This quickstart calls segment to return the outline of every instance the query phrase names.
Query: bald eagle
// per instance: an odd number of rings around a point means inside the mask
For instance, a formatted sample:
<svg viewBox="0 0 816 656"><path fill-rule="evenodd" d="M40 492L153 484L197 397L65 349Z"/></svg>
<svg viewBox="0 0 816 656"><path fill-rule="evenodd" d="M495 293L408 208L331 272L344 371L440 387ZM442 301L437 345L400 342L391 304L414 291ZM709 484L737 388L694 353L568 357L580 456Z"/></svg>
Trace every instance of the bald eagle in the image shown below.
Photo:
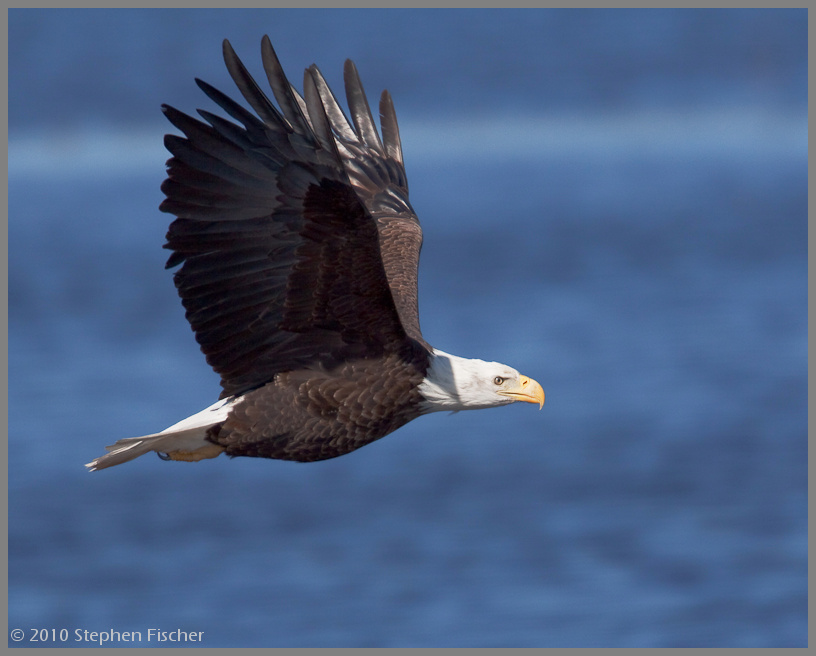
<svg viewBox="0 0 816 656"><path fill-rule="evenodd" d="M303 96L289 83L267 36L261 47L264 70L278 107L269 100L225 39L222 52L229 73L254 114L207 83L197 79L198 87L233 120L198 110L205 123L164 104L163 112L185 136L166 135L164 143L171 155L162 189L166 197L159 209L176 217L167 232L168 268L180 266L173 278L196 338L208 362L221 377L222 392L216 404L156 434L119 440L86 466L92 471L118 465L151 451L169 460L196 461L221 454L301 461L317 461L346 454L388 434L417 417L430 412L488 408L521 401L544 405L542 386L507 365L457 357L431 347L422 337L418 320L417 271L423 232L410 202L395 111L388 91L383 91L379 107L382 136L378 133L354 63L346 60L344 75L350 122L315 64L305 71Z"/></svg>

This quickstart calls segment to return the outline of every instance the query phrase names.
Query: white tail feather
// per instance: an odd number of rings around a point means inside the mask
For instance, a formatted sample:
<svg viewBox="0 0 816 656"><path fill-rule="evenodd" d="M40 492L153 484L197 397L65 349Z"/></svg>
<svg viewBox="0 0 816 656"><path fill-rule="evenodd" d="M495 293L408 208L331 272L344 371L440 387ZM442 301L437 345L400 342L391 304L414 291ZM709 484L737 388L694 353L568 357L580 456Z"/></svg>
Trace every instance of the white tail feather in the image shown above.
<svg viewBox="0 0 816 656"><path fill-rule="evenodd" d="M125 463L151 451L166 453L177 451L192 452L212 444L206 440L207 430L212 426L226 419L237 399L228 399L219 401L208 408L158 433L137 437L120 439L114 444L106 447L107 453L85 465L90 472Z"/></svg>

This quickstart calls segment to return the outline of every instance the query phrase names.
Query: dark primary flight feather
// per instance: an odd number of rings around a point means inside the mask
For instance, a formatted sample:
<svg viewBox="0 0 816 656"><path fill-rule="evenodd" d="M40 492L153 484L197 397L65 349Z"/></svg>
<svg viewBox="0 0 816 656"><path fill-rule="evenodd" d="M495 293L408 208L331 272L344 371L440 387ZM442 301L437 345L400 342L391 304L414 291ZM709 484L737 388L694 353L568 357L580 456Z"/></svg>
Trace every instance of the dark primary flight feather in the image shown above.
<svg viewBox="0 0 816 656"><path fill-rule="evenodd" d="M206 83L197 81L202 89L232 120L199 110L204 122L164 105L166 116L185 136L167 135L164 143L173 156L168 162L168 178L161 187L167 197L159 209L179 217L170 226L165 247L173 251L166 266L182 265L174 279L194 332L209 364L221 375L222 398L243 393L267 383L278 373L316 364L331 366L350 358L429 348L420 334L417 303L417 268L423 233L410 205L397 123L389 94L383 93L380 110L383 140L378 134L355 67L348 61L344 72L351 119L350 123L315 66L306 71L303 97L287 81L268 38L263 38L262 55L264 69L279 109L268 99L225 40L223 48L229 72L254 114Z"/></svg>

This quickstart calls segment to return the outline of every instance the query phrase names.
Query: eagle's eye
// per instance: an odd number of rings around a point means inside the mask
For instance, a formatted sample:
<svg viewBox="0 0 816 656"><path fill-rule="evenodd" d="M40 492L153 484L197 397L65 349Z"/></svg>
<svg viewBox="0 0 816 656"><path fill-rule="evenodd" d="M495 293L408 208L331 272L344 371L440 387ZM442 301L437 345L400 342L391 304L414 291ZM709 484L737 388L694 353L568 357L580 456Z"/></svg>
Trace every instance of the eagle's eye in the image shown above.
<svg viewBox="0 0 816 656"><path fill-rule="evenodd" d="M493 382L498 386L502 385L507 379L503 377L499 376L496 376Z"/></svg>

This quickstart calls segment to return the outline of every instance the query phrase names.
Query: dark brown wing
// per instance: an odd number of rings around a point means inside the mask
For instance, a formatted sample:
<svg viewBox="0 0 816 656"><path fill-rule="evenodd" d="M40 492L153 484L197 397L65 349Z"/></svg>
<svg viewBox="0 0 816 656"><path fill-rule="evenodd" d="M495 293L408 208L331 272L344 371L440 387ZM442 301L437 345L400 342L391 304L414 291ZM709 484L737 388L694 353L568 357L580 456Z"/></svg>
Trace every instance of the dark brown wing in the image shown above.
<svg viewBox="0 0 816 656"><path fill-rule="evenodd" d="M237 124L201 110L205 123L164 105L165 115L187 138L169 135L164 140L173 157L168 161L168 177L161 187L167 197L159 209L179 217L170 226L165 247L173 251L166 266L182 265L174 279L196 337L211 366L221 375L222 397L241 393L270 381L275 374L315 362L333 364L350 357L370 356L405 348L420 339L417 321L401 321L405 301L400 289L390 287L389 261L400 261L388 220L405 220L407 193L401 159L393 109L383 124L388 151L369 145L371 125L341 133L349 124L337 122L335 101L324 108L327 86L314 66L305 74L303 98L297 94L286 79L268 39L264 38L262 52L265 71L280 109L275 107L252 79L226 40L223 54L231 76L256 116L204 82L196 82ZM416 312L416 273L419 246L404 251L413 264L414 277L408 292ZM392 217L378 198L394 196L398 214ZM401 281L404 263L392 279ZM412 213L410 218L418 233L418 223Z"/></svg>
<svg viewBox="0 0 816 656"><path fill-rule="evenodd" d="M379 106L383 138L380 140L357 69L351 60L347 60L344 69L345 90L352 121L350 124L317 67L312 66L310 70L333 131L337 150L342 159L351 184L377 223L383 263L401 322L410 337L429 348L422 338L419 323L417 289L417 278L419 258L422 242L422 231L417 217L408 199L408 188L397 121L391 97L387 91L383 91Z"/></svg>

